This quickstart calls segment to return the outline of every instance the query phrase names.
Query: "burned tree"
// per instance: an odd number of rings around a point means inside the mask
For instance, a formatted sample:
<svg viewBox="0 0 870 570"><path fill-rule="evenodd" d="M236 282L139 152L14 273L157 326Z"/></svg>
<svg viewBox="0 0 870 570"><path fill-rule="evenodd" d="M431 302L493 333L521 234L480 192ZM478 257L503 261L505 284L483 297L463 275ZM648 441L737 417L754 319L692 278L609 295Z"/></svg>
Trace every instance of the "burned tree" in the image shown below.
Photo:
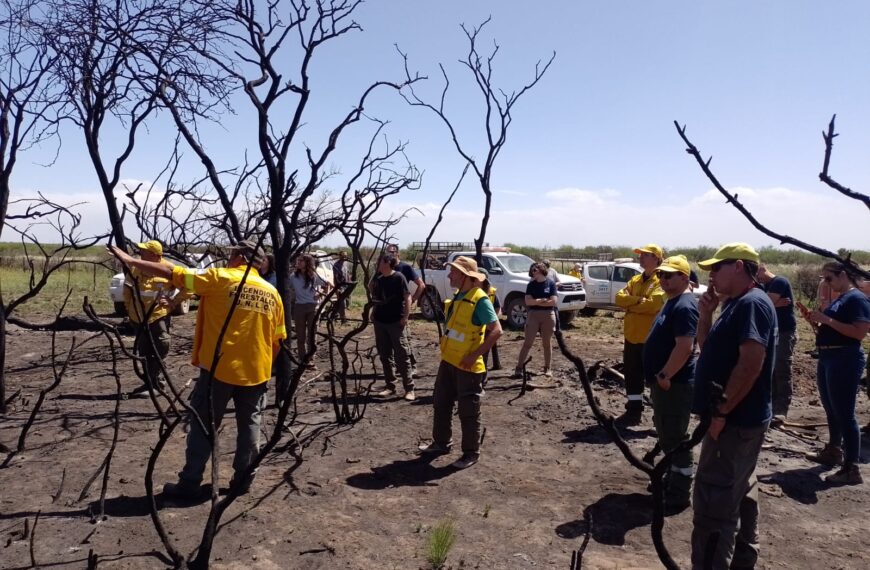
<svg viewBox="0 0 870 570"><path fill-rule="evenodd" d="M555 58L555 51L544 64L540 59L536 65L533 79L518 89L508 92L496 86L493 81L493 67L500 45L493 41L493 48L486 54L481 54L478 45L480 33L490 20L489 18L480 25L469 29L465 25L461 26L469 45L467 55L458 62L467 69L484 101L484 128L486 144L485 156L481 161L467 143L462 142L457 127L447 114L446 103L450 82L447 72L442 64L440 68L444 83L437 105L427 102L415 92L408 65L408 55L399 51L404 61L408 85L403 91L403 95L409 104L429 109L447 128L456 151L474 171L484 196L484 208L479 235L475 238L476 260L480 264L492 202L492 175L496 160L507 141L508 130L513 120L513 109L518 100L541 80Z"/></svg>
<svg viewBox="0 0 870 570"><path fill-rule="evenodd" d="M725 188L715 175L710 167L712 156L705 161L696 146L688 139L685 126L680 126L678 122L674 120L674 125L683 142L687 145L686 152L694 158L705 175L719 192L758 230L768 236L777 240L782 244L790 244L809 252L832 259L851 267L857 275L861 275L865 279L870 279L870 272L861 268L848 256L822 248L788 235L782 234L768 228L762 223L738 200L738 196ZM835 124L836 114L831 120L826 131L822 133L825 145L825 150L822 170L819 175L820 180L833 189L848 197L863 203L870 209L870 196L853 190L838 183L829 174L829 170L834 138L839 136L835 131Z"/></svg>
<svg viewBox="0 0 870 570"><path fill-rule="evenodd" d="M12 174L20 153L33 145L54 136L56 123L52 115L58 100L57 93L47 79L56 58L46 47L36 29L38 3L34 0L3 0L0 10L4 15L0 16L0 236L7 223L7 215L12 189ZM0 413L6 413L5 370L7 304L0 288Z"/></svg>

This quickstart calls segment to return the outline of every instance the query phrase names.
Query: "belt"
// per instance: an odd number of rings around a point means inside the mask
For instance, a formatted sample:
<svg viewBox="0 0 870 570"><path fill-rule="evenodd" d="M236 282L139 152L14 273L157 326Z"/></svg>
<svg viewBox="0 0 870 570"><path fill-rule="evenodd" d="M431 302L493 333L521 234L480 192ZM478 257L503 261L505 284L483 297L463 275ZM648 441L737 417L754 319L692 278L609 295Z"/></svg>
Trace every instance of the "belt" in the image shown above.
<svg viewBox="0 0 870 570"><path fill-rule="evenodd" d="M836 349L845 348L849 345L819 345L816 347L820 350L829 350Z"/></svg>

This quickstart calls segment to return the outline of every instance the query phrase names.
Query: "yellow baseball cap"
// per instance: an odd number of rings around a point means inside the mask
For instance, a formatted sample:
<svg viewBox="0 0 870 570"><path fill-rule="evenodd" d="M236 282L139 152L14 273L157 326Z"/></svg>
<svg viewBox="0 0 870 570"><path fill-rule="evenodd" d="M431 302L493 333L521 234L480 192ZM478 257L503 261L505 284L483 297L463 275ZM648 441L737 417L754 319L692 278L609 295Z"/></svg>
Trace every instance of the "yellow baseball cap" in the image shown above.
<svg viewBox="0 0 870 570"><path fill-rule="evenodd" d="M678 272L686 275L690 275L690 265L685 255L679 254L665 259L657 269L658 271L673 272Z"/></svg>
<svg viewBox="0 0 870 570"><path fill-rule="evenodd" d="M699 267L704 270L709 271L713 265L722 261L733 260L743 260L758 263L760 259L759 254L748 244L740 242L726 244L719 248L711 259L698 262Z"/></svg>
<svg viewBox="0 0 870 570"><path fill-rule="evenodd" d="M137 248L140 250L149 252L159 256L163 256L163 247L161 243L157 240L152 240L145 242L136 244Z"/></svg>
<svg viewBox="0 0 870 570"><path fill-rule="evenodd" d="M656 244L651 243L644 246L633 250L635 254L647 253L655 255L659 260L663 259L663 249Z"/></svg>

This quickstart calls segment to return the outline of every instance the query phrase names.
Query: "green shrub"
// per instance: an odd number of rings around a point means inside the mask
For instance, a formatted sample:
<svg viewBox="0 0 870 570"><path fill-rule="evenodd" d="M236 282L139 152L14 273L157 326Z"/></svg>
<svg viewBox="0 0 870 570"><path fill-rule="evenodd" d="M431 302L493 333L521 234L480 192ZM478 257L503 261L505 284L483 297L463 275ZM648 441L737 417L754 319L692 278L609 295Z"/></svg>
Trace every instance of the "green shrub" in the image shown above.
<svg viewBox="0 0 870 570"><path fill-rule="evenodd" d="M455 523L452 520L448 519L438 523L431 531L427 540L426 553L426 560L436 570L442 568L450 551L455 543L456 535Z"/></svg>

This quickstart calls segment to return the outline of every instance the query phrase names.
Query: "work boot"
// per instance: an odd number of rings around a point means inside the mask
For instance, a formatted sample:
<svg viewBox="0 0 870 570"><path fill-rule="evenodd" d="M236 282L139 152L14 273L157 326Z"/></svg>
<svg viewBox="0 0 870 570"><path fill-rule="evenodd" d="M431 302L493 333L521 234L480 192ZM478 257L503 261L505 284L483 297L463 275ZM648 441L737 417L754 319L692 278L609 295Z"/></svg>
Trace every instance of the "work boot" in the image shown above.
<svg viewBox="0 0 870 570"><path fill-rule="evenodd" d="M841 447L827 444L822 450L816 453L807 453L805 457L814 462L831 467L843 464L844 456L843 451Z"/></svg>
<svg viewBox="0 0 870 570"><path fill-rule="evenodd" d="M180 479L177 483L166 483L163 488L163 496L173 499L187 500L191 501L196 500L202 497L202 490L200 485L191 483Z"/></svg>
<svg viewBox="0 0 870 570"><path fill-rule="evenodd" d="M616 419L616 425L623 427L628 427L640 425L642 423L643 405L640 401L631 401L626 404L626 411Z"/></svg>
<svg viewBox="0 0 870 570"><path fill-rule="evenodd" d="M249 477L241 482L238 492L239 496L249 494L253 481L254 477ZM230 482L230 488L232 488L236 485L237 479L235 475Z"/></svg>
<svg viewBox="0 0 870 570"><path fill-rule="evenodd" d="M515 369L514 373L509 377L512 379L522 379L523 377L523 370L518 368L519 369Z"/></svg>
<svg viewBox="0 0 870 570"><path fill-rule="evenodd" d="M863 483L863 479L858 466L853 463L845 463L842 468L835 473L827 476L825 479L826 483L837 485L859 485Z"/></svg>

